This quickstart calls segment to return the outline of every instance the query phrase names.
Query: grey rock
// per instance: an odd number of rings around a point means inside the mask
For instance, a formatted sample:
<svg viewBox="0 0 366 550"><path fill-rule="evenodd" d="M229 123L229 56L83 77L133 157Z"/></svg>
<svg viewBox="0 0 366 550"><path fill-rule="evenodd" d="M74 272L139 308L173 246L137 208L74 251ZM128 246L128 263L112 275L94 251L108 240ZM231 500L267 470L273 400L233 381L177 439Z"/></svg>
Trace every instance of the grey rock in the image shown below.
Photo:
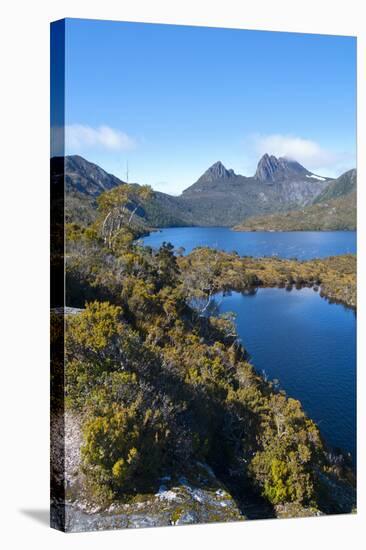
<svg viewBox="0 0 366 550"><path fill-rule="evenodd" d="M199 522L199 518L197 513L193 511L189 511L182 514L182 516L176 521L176 525L193 524L197 523Z"/></svg>
<svg viewBox="0 0 366 550"><path fill-rule="evenodd" d="M124 182L115 176L108 173L96 164L90 162L78 155L72 155L63 157L53 157L51 160L51 178L52 184L65 183L66 191L75 191L92 197L96 197L101 193L124 183Z"/></svg>
<svg viewBox="0 0 366 550"><path fill-rule="evenodd" d="M277 158L272 155L264 154L260 160L254 177L259 181L270 184L292 180L292 181L296 181L300 179L304 179L308 176L312 176L312 173L310 172L297 162L283 157Z"/></svg>
<svg viewBox="0 0 366 550"><path fill-rule="evenodd" d="M235 172L231 169L228 170L221 161L217 161L201 176L200 181L215 181L218 179L228 179L235 176Z"/></svg>
<svg viewBox="0 0 366 550"><path fill-rule="evenodd" d="M220 160L215 163L194 183L185 189L180 196L173 196L156 191L150 202L142 205L132 204L126 208L138 208L137 215L141 221L151 227L187 226L232 226L241 223L249 217L296 210L311 204L327 187L332 180L312 173L296 161L286 158L265 154L259 161L255 175L248 177L236 173L231 169L226 168ZM63 172L62 166L65 161L66 202L66 220L78 223L90 223L95 220L96 198L100 193L124 182L77 155L63 158L58 157L51 160L52 177L54 182L61 181Z"/></svg>

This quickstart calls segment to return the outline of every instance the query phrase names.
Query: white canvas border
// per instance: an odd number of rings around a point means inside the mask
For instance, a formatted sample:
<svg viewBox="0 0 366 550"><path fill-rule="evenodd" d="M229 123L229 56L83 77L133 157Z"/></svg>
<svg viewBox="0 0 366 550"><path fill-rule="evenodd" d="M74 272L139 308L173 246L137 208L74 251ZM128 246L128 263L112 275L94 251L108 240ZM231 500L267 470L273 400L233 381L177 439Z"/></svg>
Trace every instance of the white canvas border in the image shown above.
<svg viewBox="0 0 366 550"><path fill-rule="evenodd" d="M337 516L315 519L271 520L233 524L65 535L50 530L39 519L45 517L48 506L49 462L48 421L49 363L48 340L48 249L49 196L48 185L49 137L49 22L65 16L152 22L157 22L272 30L353 35L358 36L358 205L359 302L358 317L358 434L365 434L366 375L365 370L365 308L366 294L365 227L366 221L365 158L362 152L366 150L365 115L366 79L365 72L366 30L364 24L363 1L350 0L346 3L324 0L310 0L300 3L286 0L248 2L227 0L220 3L207 0L178 2L155 1L69 0L47 2L13 1L2 8L2 116L1 225L2 247L2 345L1 349L2 395L2 483L2 539L6 538L5 549L33 544L40 548L99 548L101 544L109 547L158 548L222 548L231 545L246 548L304 548L325 546L334 549L359 548L361 532L365 523L365 464L366 438L359 437L359 512L357 516ZM31 510L38 516L38 520L30 517Z"/></svg>

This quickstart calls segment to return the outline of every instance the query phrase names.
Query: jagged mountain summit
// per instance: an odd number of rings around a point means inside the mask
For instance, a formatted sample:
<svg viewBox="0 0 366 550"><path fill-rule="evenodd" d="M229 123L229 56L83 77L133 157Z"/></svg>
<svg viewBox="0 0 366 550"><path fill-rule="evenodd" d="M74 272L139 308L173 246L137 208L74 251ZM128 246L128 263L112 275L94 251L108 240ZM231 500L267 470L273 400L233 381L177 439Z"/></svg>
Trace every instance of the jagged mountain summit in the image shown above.
<svg viewBox="0 0 366 550"><path fill-rule="evenodd" d="M236 175L233 169L229 169L229 170L225 167L221 161L217 161L201 176L200 180L209 181L214 181L217 179L226 178L230 178Z"/></svg>
<svg viewBox="0 0 366 550"><path fill-rule="evenodd" d="M205 171L195 183L184 190L182 194L198 193L206 189L210 189L210 185L216 182L223 182L227 180L231 180L237 176L233 169L227 169L221 161L217 161Z"/></svg>
<svg viewBox="0 0 366 550"><path fill-rule="evenodd" d="M311 204L315 197L323 191L330 179L313 173L297 162L286 158L265 154L259 161L256 172L253 176L247 177L236 173L232 170L225 167L221 161L215 163L199 177L196 182L184 190L181 196L170 202L169 209L178 213L175 209L179 208L179 215L190 225L210 225L231 226L236 224L236 220L242 215L240 222L250 216L281 212L298 208ZM166 195L159 198L166 204L169 200Z"/></svg>
<svg viewBox="0 0 366 550"><path fill-rule="evenodd" d="M209 179L211 178L214 179L217 177L221 177L228 178L232 177L236 175L233 169L229 169L229 170L223 165L221 161L218 161L209 168L202 177L206 177L204 178Z"/></svg>
<svg viewBox="0 0 366 550"><path fill-rule="evenodd" d="M314 174L305 168L298 162L284 157L280 157L278 158L273 155L264 154L258 164L254 177L259 181L270 184L287 181L294 181L306 178L312 178L317 179L320 181L328 179Z"/></svg>
<svg viewBox="0 0 366 550"><path fill-rule="evenodd" d="M208 191L222 187L224 189L226 182L232 183L235 178L241 178L242 183L253 180L259 183L268 185L289 183L296 182L304 182L304 184L311 182L322 182L332 180L330 178L317 175L307 169L296 161L285 157L277 157L266 153L261 158L258 163L256 171L253 177L249 177L237 174L231 169L227 169L220 160L207 169L195 183L184 190L182 194L198 193L204 191ZM315 192L317 188L315 184L314 189ZM308 187L304 185L304 189Z"/></svg>
<svg viewBox="0 0 366 550"><path fill-rule="evenodd" d="M231 169L226 168L221 161L217 161L202 174L195 183L185 189L180 196L173 196L157 191L152 200L141 208L147 223L155 227L191 225L191 226L233 226L250 217L285 212L302 208L311 204L327 187L332 180L312 173L296 161L265 154L260 160L255 174L250 177L237 174ZM69 211L68 219L73 219L73 211L77 212L76 218L85 218L90 209L90 205L95 206L95 198L102 192L124 183L98 166L78 156L65 157L65 178L68 194L67 206ZM64 159L56 158L51 161L53 177L58 178L57 173L63 173L57 168Z"/></svg>
<svg viewBox="0 0 366 550"><path fill-rule="evenodd" d="M330 181L323 191L314 199L313 203L305 207L290 211L279 213L275 213L264 215L258 215L248 218L233 228L240 231L323 231L346 230L356 230L357 222L357 173L355 169L346 172L336 179Z"/></svg>

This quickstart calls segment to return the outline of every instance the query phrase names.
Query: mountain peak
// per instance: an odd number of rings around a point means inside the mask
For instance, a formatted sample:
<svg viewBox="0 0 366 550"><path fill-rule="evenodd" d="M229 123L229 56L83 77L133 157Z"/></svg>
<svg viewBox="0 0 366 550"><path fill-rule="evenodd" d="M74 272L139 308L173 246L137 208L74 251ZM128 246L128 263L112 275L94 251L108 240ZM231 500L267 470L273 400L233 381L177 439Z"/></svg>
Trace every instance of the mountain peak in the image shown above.
<svg viewBox="0 0 366 550"><path fill-rule="evenodd" d="M221 187L222 183L224 183L224 188L226 188L225 183L230 179L236 176L235 172L231 169L226 168L221 161L217 161L205 171L195 183L183 191L185 195L194 193L196 194L200 192L204 189L211 189L218 186Z"/></svg>
<svg viewBox="0 0 366 550"><path fill-rule="evenodd" d="M206 171L201 177L200 179L203 179L207 181L215 181L220 179L229 178L235 175L234 171L231 169L228 170L221 161L217 161L209 168Z"/></svg>
<svg viewBox="0 0 366 550"><path fill-rule="evenodd" d="M255 179L268 184L272 184L281 181L292 179L292 180L306 177L312 175L309 171L296 161L283 157L278 158L272 155L265 153L259 161L255 175Z"/></svg>
<svg viewBox="0 0 366 550"><path fill-rule="evenodd" d="M115 176L107 172L97 165L78 155L72 155L63 157L51 157L51 173L52 181L56 182L61 181L65 181L67 190L76 191L85 195L96 197L101 193L122 184L124 182Z"/></svg>

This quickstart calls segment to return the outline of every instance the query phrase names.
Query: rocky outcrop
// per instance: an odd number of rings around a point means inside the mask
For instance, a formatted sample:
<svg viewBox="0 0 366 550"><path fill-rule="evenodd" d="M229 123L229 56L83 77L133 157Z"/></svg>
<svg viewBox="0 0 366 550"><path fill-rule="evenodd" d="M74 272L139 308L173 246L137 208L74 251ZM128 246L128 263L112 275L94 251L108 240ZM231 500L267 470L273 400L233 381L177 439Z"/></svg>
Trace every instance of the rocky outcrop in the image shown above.
<svg viewBox="0 0 366 550"><path fill-rule="evenodd" d="M188 225L219 226L231 226L236 224L239 217L244 220L251 216L283 212L303 207L312 203L315 197L324 190L328 183L328 178L315 175L297 162L286 158L265 154L259 162L255 175L250 177L243 176L226 167L219 161L213 165L192 185L185 189L181 195L177 197L159 194L156 200L160 203L169 204L169 208Z"/></svg>
<svg viewBox="0 0 366 550"><path fill-rule="evenodd" d="M82 470L81 455L82 438L81 419L76 415L66 411L64 423L61 416L53 422L54 439L59 430L59 444L55 451L58 457L62 457L63 449L65 449L65 460L62 460L57 475L62 479L64 469L64 482L66 494L66 502L64 510L62 502L54 502L52 508L53 522L57 524L57 515L64 517L65 530L76 532L80 531L177 525L245 520L246 516L241 511L233 498L208 465L198 462L189 466L185 473L164 476L157 481L155 491L131 496L123 502L116 501L108 507L98 505L90 499ZM57 464L57 456L53 462Z"/></svg>
<svg viewBox="0 0 366 550"><path fill-rule="evenodd" d="M231 169L227 169L222 163L221 161L217 161L201 176L200 180L210 181L214 181L218 179L223 179L227 178L228 179L235 176L235 172Z"/></svg>
<svg viewBox="0 0 366 550"><path fill-rule="evenodd" d="M310 177L317 177L297 162L283 157L277 158L272 155L264 154L260 160L254 177L261 182L269 184L288 181L296 181ZM325 178L318 177L320 181Z"/></svg>
<svg viewBox="0 0 366 550"><path fill-rule="evenodd" d="M286 158L265 154L258 163L256 174L250 177L237 174L231 169L226 168L221 161L217 161L202 174L197 181L185 189L180 196L174 196L156 191L150 201L142 206L138 214L149 227L183 226L187 225L200 226L233 226L252 216L283 212L307 206L328 186L329 179L314 174L295 161ZM96 198L100 193L124 183L96 165L78 156L51 159L52 182L62 181L63 175L63 161L65 165L65 182L67 190L65 204L67 221L79 223L92 223L96 217Z"/></svg>
<svg viewBox="0 0 366 550"><path fill-rule="evenodd" d="M189 481L184 476L173 480L168 476L161 480L161 485L156 493L137 495L127 503L115 503L106 509L100 509L77 502L69 502L66 507L66 530L75 532L79 531L124 528L132 528L205 523L235 521L241 521L246 519L239 509L231 496L214 476L206 476Z"/></svg>

